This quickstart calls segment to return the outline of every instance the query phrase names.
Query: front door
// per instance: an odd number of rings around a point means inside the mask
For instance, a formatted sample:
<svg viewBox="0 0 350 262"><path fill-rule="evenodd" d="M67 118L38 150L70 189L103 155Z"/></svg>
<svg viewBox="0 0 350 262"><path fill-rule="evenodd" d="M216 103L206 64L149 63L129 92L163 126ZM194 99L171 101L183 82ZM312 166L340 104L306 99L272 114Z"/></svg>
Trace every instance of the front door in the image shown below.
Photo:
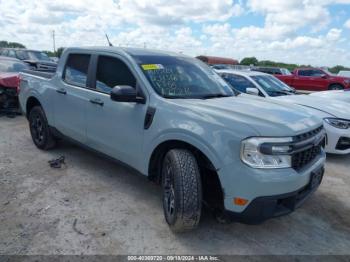
<svg viewBox="0 0 350 262"><path fill-rule="evenodd" d="M144 124L148 101L144 104L131 103L127 102L116 102L111 100L110 95L112 88L118 85L127 85L139 89L136 78L127 65L122 60L117 57L106 55L99 55L97 59L94 85L95 91L91 91L89 98L90 102L87 108L87 135L89 146L112 157L135 167L141 162L143 146Z"/></svg>

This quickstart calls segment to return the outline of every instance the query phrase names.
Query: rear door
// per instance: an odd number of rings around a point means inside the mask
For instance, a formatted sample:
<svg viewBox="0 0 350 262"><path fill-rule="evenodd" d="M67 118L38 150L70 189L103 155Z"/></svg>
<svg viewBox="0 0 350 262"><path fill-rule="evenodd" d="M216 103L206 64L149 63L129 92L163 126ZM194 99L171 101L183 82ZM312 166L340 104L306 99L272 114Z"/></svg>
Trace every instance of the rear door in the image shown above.
<svg viewBox="0 0 350 262"><path fill-rule="evenodd" d="M88 103L88 77L89 67L91 63L91 54L84 54L78 53L76 54L69 54L62 76L54 92L54 107L55 127L63 134L73 139L82 143L86 143L86 110Z"/></svg>
<svg viewBox="0 0 350 262"><path fill-rule="evenodd" d="M107 54L96 57L94 80L92 85L96 89L90 95L87 110L87 136L89 146L112 157L130 165L135 166L141 162L141 153L143 149L144 125L148 101L144 104L131 103L125 102L116 102L111 100L110 95L112 88L118 85L125 85L134 87L144 94L135 74L128 65L127 61L125 61L119 56Z"/></svg>

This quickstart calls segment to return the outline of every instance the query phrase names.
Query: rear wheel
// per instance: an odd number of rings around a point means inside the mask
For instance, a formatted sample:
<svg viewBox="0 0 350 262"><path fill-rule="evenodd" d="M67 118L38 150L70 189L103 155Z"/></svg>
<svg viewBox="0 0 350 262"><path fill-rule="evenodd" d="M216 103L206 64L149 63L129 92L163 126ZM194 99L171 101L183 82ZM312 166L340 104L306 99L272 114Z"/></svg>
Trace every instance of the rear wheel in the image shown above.
<svg viewBox="0 0 350 262"><path fill-rule="evenodd" d="M172 149L165 156L162 168L163 205L165 218L171 229L175 232L180 232L194 229L198 224L201 216L202 194L202 190L201 179L198 165L196 159L190 151L181 149Z"/></svg>
<svg viewBox="0 0 350 262"><path fill-rule="evenodd" d="M40 106L36 106L31 109L31 110L29 114L29 124L31 136L34 143L38 148L43 150L47 150L54 147L56 143L56 142L50 130L45 114L43 110Z"/></svg>
<svg viewBox="0 0 350 262"><path fill-rule="evenodd" d="M338 84L332 84L334 85L330 85L329 90L343 90L344 88L342 85Z"/></svg>

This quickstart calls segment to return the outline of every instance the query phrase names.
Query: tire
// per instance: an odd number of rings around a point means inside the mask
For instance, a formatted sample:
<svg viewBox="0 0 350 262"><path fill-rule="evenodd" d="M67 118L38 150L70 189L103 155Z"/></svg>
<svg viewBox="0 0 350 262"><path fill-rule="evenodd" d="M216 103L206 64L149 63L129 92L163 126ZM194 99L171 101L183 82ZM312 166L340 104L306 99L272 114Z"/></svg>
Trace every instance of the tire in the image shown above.
<svg viewBox="0 0 350 262"><path fill-rule="evenodd" d="M333 84L329 86L329 90L343 90L344 88L342 85L338 84Z"/></svg>
<svg viewBox="0 0 350 262"><path fill-rule="evenodd" d="M56 142L50 130L46 116L43 110L40 106L36 106L31 109L31 110L29 114L29 126L32 139L34 143L39 149L46 150L53 148L56 144Z"/></svg>
<svg viewBox="0 0 350 262"><path fill-rule="evenodd" d="M196 160L194 156L190 151L181 149L173 149L168 152L163 160L162 173L163 205L165 219L173 232L181 232L191 230L197 227L201 216L202 200L202 189L200 171Z"/></svg>

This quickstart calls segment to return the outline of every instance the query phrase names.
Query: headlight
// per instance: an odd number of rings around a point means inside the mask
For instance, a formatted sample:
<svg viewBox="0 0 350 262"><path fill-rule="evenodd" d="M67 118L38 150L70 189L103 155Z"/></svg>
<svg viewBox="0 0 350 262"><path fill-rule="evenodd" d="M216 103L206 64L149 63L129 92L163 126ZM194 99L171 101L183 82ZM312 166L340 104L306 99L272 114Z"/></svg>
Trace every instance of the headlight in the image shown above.
<svg viewBox="0 0 350 262"><path fill-rule="evenodd" d="M267 169L276 168L287 168L291 167L291 156L287 154L291 151L291 147L287 144L292 142L292 138L265 138L253 137L242 141L241 148L241 159L244 163L253 168L263 168Z"/></svg>
<svg viewBox="0 0 350 262"><path fill-rule="evenodd" d="M325 118L324 121L330 125L337 128L342 129L348 129L350 126L350 120L341 119L335 118Z"/></svg>
<svg viewBox="0 0 350 262"><path fill-rule="evenodd" d="M345 78L344 83L349 84L350 84L350 79L346 79Z"/></svg>

